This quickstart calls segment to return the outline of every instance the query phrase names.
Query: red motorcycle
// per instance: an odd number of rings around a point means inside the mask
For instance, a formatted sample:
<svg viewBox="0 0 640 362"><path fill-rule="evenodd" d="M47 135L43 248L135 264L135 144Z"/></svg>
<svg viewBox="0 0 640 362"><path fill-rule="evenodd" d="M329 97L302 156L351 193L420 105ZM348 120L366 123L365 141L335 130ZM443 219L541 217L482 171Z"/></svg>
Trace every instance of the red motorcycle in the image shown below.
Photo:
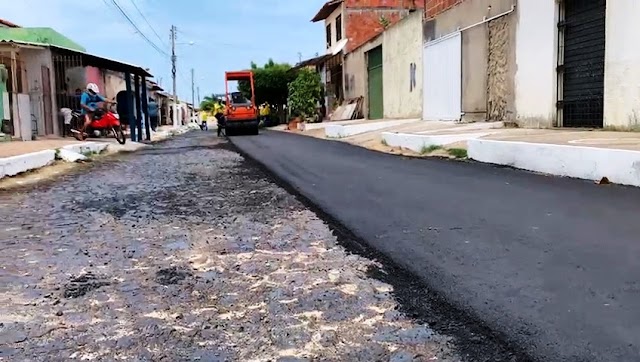
<svg viewBox="0 0 640 362"><path fill-rule="evenodd" d="M109 109L98 108L94 114L91 124L86 128L84 133L79 130L81 130L85 120L84 115L79 112L72 112L73 117L71 123L71 131L78 140L84 141L89 135L93 135L97 137L107 137L111 132L118 142L118 143L124 145L126 142L126 138L121 124L117 114Z"/></svg>

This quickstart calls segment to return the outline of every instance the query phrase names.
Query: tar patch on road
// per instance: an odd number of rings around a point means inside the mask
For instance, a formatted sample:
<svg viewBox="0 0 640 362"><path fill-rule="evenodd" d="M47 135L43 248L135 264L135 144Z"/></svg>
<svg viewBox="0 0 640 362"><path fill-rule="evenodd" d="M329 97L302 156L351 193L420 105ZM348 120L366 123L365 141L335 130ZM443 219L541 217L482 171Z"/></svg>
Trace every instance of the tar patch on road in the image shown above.
<svg viewBox="0 0 640 362"><path fill-rule="evenodd" d="M169 267L171 268L166 268L159 270L156 274L156 281L160 284L165 286L177 284L182 281L191 276L190 271L182 270L176 267Z"/></svg>
<svg viewBox="0 0 640 362"><path fill-rule="evenodd" d="M81 297L92 291L102 287L110 284L109 282L102 280L91 272L84 274L77 277L71 279L71 281L64 287L64 291L63 296L68 299L77 298Z"/></svg>

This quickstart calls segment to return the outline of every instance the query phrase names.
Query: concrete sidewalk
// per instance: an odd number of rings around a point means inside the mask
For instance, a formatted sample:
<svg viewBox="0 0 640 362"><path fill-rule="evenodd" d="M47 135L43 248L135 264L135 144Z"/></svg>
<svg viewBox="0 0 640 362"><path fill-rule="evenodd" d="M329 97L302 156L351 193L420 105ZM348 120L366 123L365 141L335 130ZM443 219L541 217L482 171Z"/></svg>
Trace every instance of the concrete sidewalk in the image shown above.
<svg viewBox="0 0 640 362"><path fill-rule="evenodd" d="M467 158L482 162L508 166L540 173L598 181L606 178L609 182L640 187L640 134L635 132L617 132L597 130L537 129L521 129L505 128L501 122L460 124L449 122L433 122L410 120L388 120L386 121L363 121L335 126L329 123L322 128L317 125L313 131L300 132L301 134L322 138L330 138L378 151L399 155L425 157L432 156L456 158Z"/></svg>
<svg viewBox="0 0 640 362"><path fill-rule="evenodd" d="M104 152L113 153L131 151L135 151L146 146L144 143L133 142L128 139L125 145L118 144L116 140L111 138L104 138L83 142L68 138L58 138L25 142L15 141L0 143L0 179L7 177L14 176L50 165L58 159L69 160L76 160L87 154L96 154ZM200 127L192 123L180 127L164 126L159 128L157 132L152 133L152 142L157 142Z"/></svg>

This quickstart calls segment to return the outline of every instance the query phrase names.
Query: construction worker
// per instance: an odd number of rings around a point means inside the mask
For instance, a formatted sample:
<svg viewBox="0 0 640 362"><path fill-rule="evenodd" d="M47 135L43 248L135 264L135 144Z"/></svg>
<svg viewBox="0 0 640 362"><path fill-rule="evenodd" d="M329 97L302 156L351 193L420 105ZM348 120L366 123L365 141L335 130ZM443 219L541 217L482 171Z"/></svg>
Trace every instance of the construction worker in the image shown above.
<svg viewBox="0 0 640 362"><path fill-rule="evenodd" d="M260 121L263 125L270 126L270 122L269 124L271 111L269 103L265 102L259 106L259 109Z"/></svg>
<svg viewBox="0 0 640 362"><path fill-rule="evenodd" d="M226 135L225 128L226 124L226 120L225 116L226 106L219 100L215 103L214 108L214 117L216 118L217 122L217 136L219 137L225 135Z"/></svg>

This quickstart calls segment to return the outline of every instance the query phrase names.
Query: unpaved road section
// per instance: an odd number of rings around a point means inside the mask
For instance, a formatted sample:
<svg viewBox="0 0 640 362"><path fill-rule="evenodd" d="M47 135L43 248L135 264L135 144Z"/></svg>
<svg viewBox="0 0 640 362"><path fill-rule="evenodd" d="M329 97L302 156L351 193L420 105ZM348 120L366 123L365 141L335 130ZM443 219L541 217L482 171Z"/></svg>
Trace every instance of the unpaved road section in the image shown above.
<svg viewBox="0 0 640 362"><path fill-rule="evenodd" d="M229 144L205 132L193 132L134 154L108 158L45 185L0 194L0 360L13 361L125 360L134 361L448 361L519 360L479 335L472 336L474 348L459 348L456 338L439 334L423 322L424 313L413 312L397 302L400 293L393 287L392 269L344 249L328 225L290 194L272 182L259 168L239 155ZM410 281L404 284L403 298L411 305L424 291ZM392 283L373 278L374 274Z"/></svg>

